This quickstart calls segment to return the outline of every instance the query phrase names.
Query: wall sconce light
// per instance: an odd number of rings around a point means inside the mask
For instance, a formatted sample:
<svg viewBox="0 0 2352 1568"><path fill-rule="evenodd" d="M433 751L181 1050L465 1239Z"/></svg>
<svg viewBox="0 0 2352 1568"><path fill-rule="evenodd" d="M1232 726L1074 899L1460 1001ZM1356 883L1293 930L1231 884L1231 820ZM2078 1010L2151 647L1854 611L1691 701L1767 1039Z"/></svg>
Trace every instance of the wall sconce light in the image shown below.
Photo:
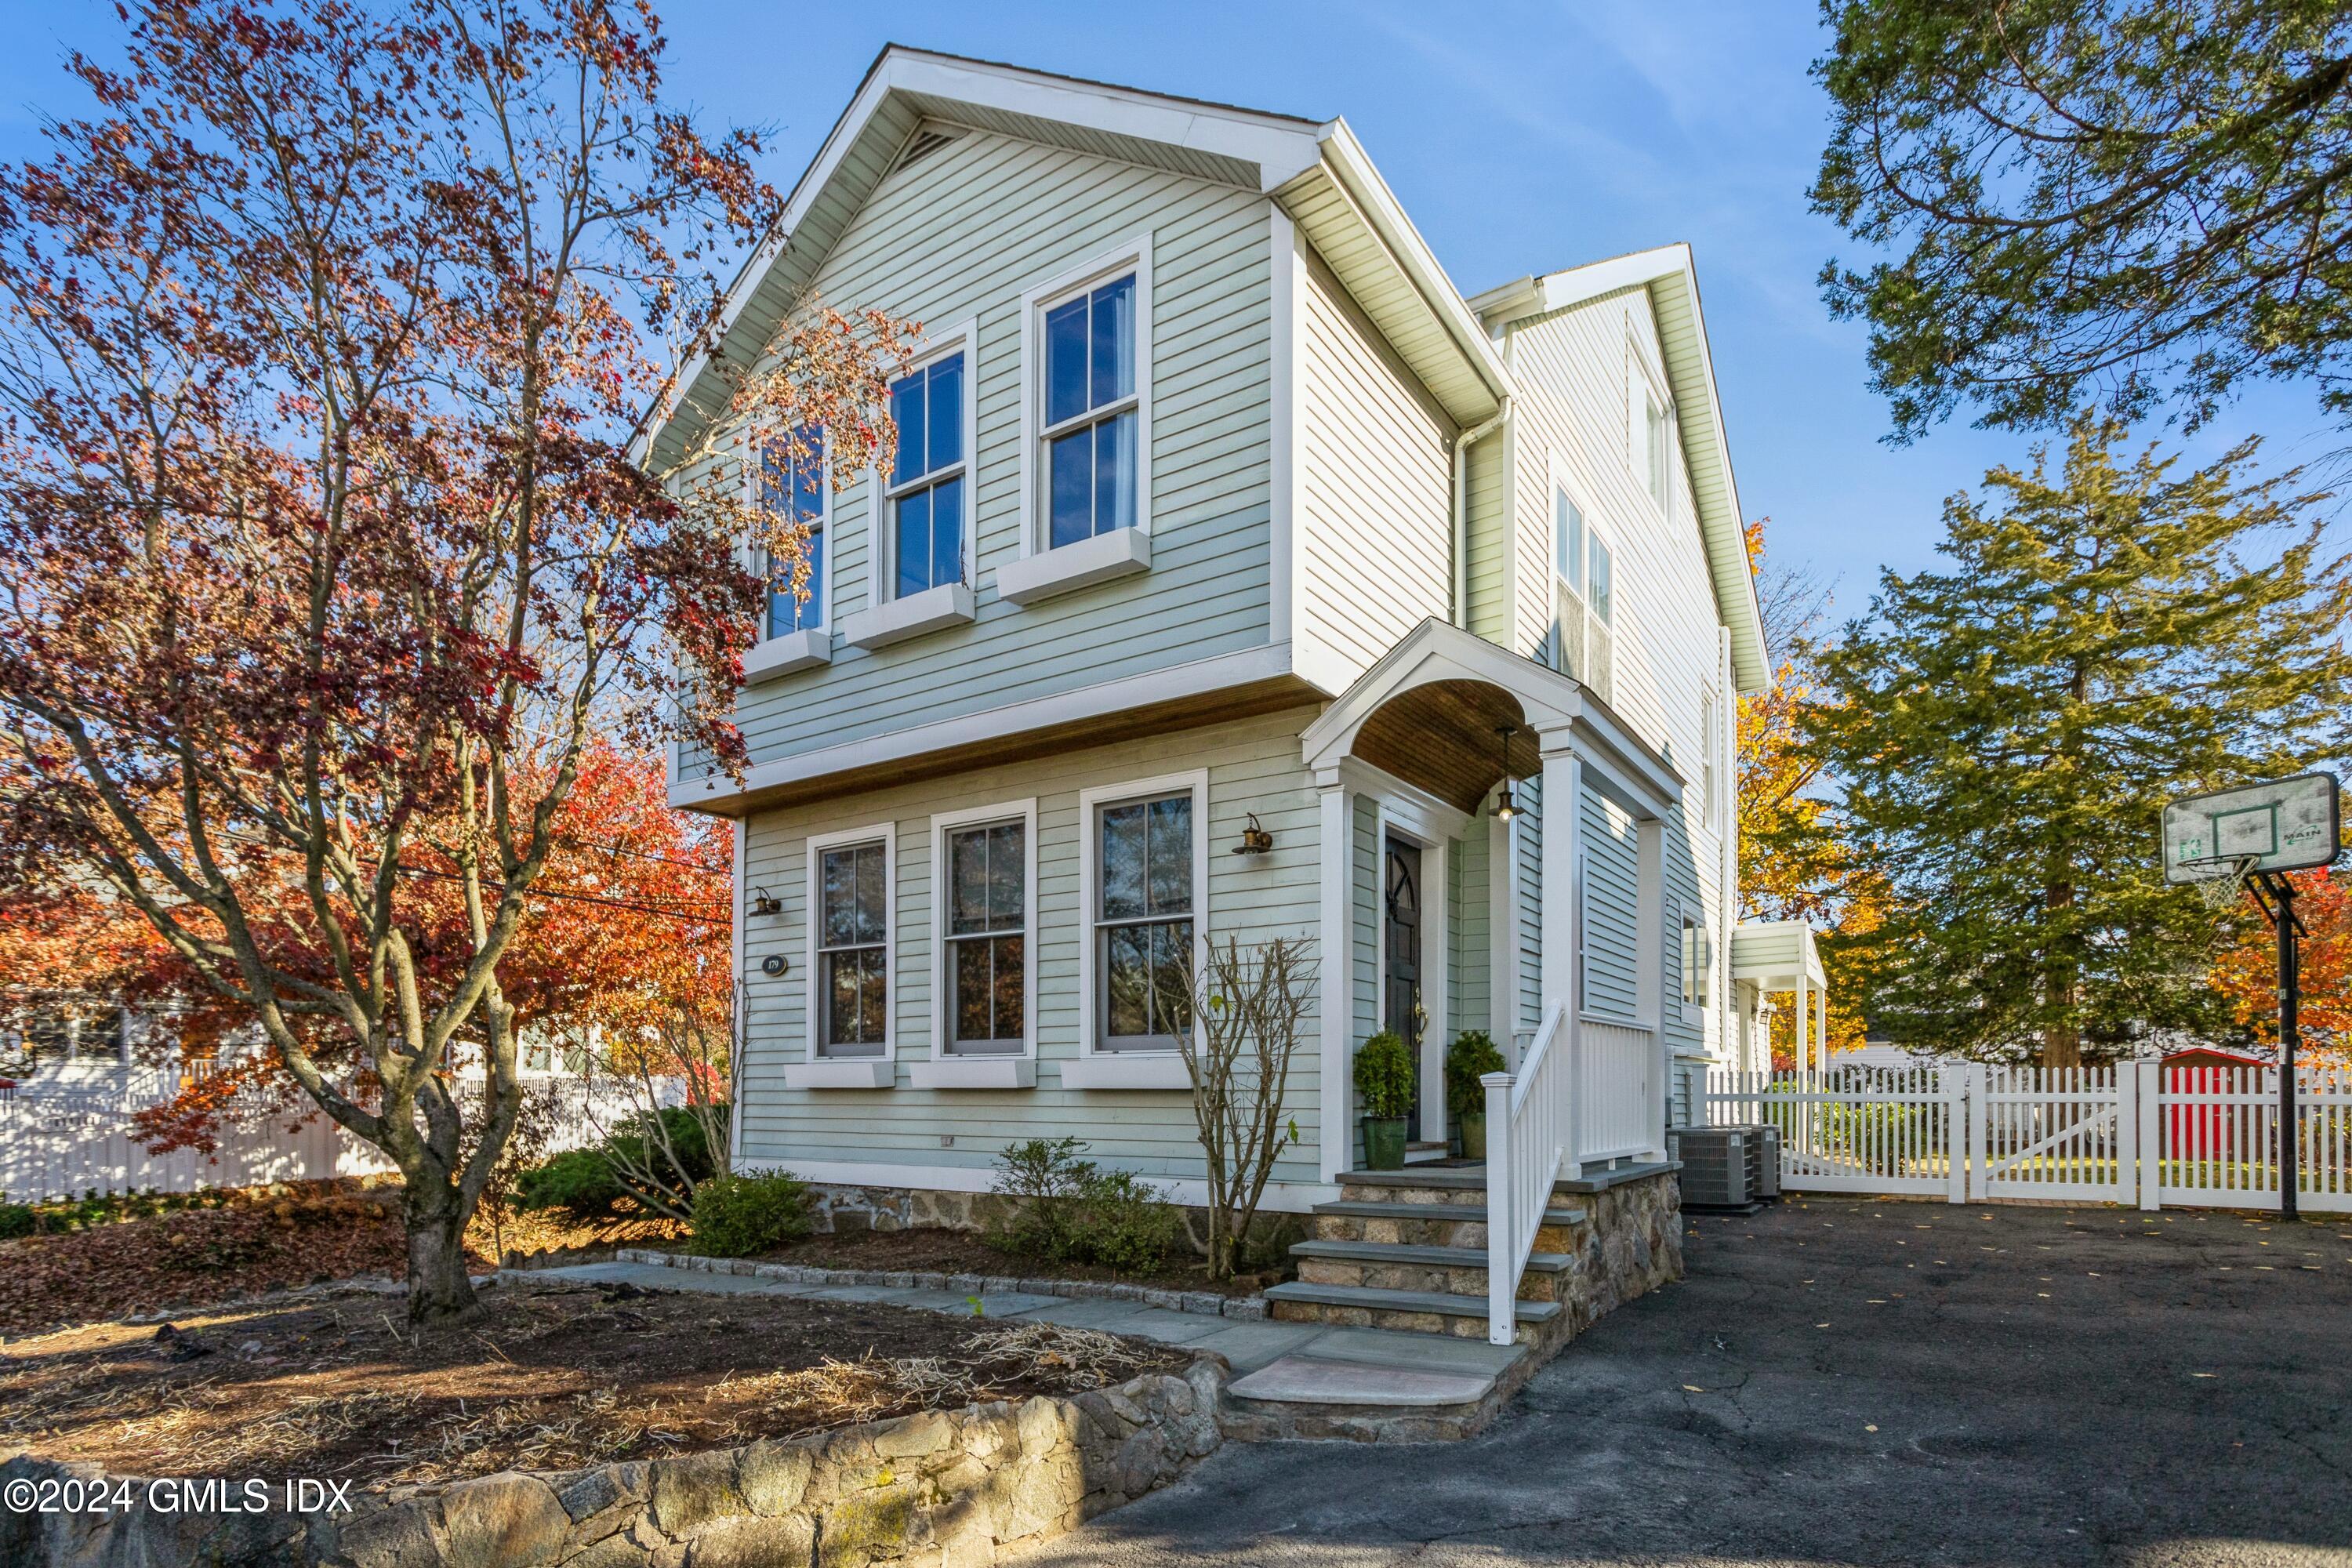
<svg viewBox="0 0 2352 1568"><path fill-rule="evenodd" d="M1502 764L1502 786L1496 796L1493 815L1496 821L1509 822L1519 814L1511 787L1508 750L1510 738L1517 729L1515 725L1507 724L1499 727Z"/></svg>
<svg viewBox="0 0 2352 1568"><path fill-rule="evenodd" d="M766 917L782 913L781 901L763 889L755 888L750 912Z"/></svg>
<svg viewBox="0 0 2352 1568"><path fill-rule="evenodd" d="M1259 855L1269 853L1274 847L1274 838L1270 832L1263 828L1255 814L1248 814L1247 825L1242 833L1240 845L1232 851L1234 855Z"/></svg>

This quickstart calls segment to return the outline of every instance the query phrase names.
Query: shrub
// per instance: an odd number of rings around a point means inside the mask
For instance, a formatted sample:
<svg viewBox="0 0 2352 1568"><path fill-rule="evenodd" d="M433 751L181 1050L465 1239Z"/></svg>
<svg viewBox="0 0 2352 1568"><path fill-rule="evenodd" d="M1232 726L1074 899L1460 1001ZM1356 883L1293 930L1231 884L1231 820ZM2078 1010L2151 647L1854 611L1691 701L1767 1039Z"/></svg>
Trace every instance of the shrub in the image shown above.
<svg viewBox="0 0 2352 1568"><path fill-rule="evenodd" d="M1457 1036L1448 1049L1444 1066L1448 1106L1456 1114L1483 1114L1485 1107L1485 1089L1480 1080L1483 1075L1507 1070L1507 1063L1490 1036L1482 1030L1465 1030Z"/></svg>
<svg viewBox="0 0 2352 1568"><path fill-rule="evenodd" d="M812 1228L812 1194L805 1184L782 1173L764 1175L716 1176L697 1184L691 1230L696 1249L707 1256L738 1258L761 1253L806 1236Z"/></svg>
<svg viewBox="0 0 2352 1568"><path fill-rule="evenodd" d="M1402 1118L1410 1111L1413 1091L1414 1066L1410 1049L1397 1033L1384 1030L1369 1037L1356 1053L1352 1078L1366 1117L1376 1119Z"/></svg>
<svg viewBox="0 0 2352 1568"><path fill-rule="evenodd" d="M570 1150L520 1173L516 1183L516 1202L523 1209L562 1208L583 1222L612 1218L625 1193L603 1151L595 1148Z"/></svg>
<svg viewBox="0 0 2352 1568"><path fill-rule="evenodd" d="M1009 1214L991 1228L991 1242L1005 1251L1055 1262L1092 1262L1122 1272L1146 1272L1159 1266L1181 1233L1181 1220L1161 1189L1129 1172L1106 1172L1082 1155L1087 1144L1075 1137L1029 1140L1008 1146L998 1158L992 1190L1012 1200Z"/></svg>
<svg viewBox="0 0 2352 1568"><path fill-rule="evenodd" d="M0 1240L14 1239L34 1234L39 1228L39 1216L31 1205L20 1204L0 1204Z"/></svg>

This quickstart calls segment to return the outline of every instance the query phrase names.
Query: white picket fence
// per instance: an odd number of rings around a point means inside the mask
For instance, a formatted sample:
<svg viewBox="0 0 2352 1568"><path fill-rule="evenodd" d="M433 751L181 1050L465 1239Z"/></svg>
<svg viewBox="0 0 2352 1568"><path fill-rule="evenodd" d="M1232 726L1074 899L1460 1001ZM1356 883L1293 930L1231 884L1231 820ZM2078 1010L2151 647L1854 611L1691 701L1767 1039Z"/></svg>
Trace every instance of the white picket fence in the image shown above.
<svg viewBox="0 0 2352 1568"><path fill-rule="evenodd" d="M2010 1199L2264 1209L2280 1207L2279 1075L2276 1068L2148 1062L2072 1069L1972 1065L1894 1068L1853 1068L1788 1076L1712 1071L1705 1091L1706 1121L1714 1125L1771 1124L1781 1131L1781 1185L1791 1190L1943 1197L1951 1202ZM2352 1075L2327 1068L2297 1070L2297 1202L2304 1210L2352 1211Z"/></svg>
<svg viewBox="0 0 2352 1568"><path fill-rule="evenodd" d="M57 1094L20 1093L0 1102L0 1199L32 1202L151 1191L170 1193L386 1173L393 1168L377 1151L315 1111L298 1121L291 1111L221 1129L218 1149L209 1154L191 1148L152 1155L130 1129L132 1115L156 1102L154 1095L134 1088L110 1093L86 1089ZM625 1095L576 1082L555 1082L533 1089L566 1097L551 1152L586 1144L633 1110Z"/></svg>

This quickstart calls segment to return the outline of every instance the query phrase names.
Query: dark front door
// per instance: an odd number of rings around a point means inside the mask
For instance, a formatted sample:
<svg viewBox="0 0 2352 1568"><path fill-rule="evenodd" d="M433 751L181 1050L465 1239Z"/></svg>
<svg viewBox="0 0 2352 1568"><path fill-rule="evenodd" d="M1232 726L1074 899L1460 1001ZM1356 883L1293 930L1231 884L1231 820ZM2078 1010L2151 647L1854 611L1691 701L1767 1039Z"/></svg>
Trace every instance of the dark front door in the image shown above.
<svg viewBox="0 0 2352 1568"><path fill-rule="evenodd" d="M1418 846L1391 837L1384 847L1384 902L1383 932L1386 980L1382 1008L1382 1026L1402 1037L1418 1065L1423 1022L1421 979L1423 898L1421 850ZM1418 1089L1408 1115L1407 1138L1417 1142L1423 1136L1420 1122Z"/></svg>

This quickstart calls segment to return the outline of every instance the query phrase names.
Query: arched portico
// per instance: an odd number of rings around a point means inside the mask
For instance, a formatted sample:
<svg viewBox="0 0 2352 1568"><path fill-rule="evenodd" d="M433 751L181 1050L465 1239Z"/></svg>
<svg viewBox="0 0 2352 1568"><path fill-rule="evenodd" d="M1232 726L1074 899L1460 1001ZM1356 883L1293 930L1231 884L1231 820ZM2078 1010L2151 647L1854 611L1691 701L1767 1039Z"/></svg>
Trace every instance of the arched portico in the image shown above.
<svg viewBox="0 0 2352 1568"><path fill-rule="evenodd" d="M1588 789L1620 805L1638 824L1639 866L1637 921L1659 940L1637 942L1636 1009L1662 1043L1664 819L1683 789L1680 775L1571 677L1445 623L1429 619L1418 626L1344 692L1302 733L1302 756L1319 791L1322 833L1323 990L1327 999L1354 996L1356 894L1353 847L1358 797L1368 794L1459 835L1484 830L1497 884L1518 865L1517 830L1485 808L1498 784L1533 779L1544 803L1579 802ZM1540 841L1540 994L1545 1013L1562 1005L1570 1020L1579 1016L1577 873L1581 855L1582 812L1554 807ZM1326 1180L1344 1170L1352 1140L1351 1058L1357 1028L1352 1004L1323 1007L1321 1070L1327 1106L1349 1110L1321 1141ZM1490 994L1498 1010L1517 990L1517 940L1502 918L1518 907L1507 886L1490 904ZM1444 1041L1423 1040L1423 1119L1444 1116L1437 1072ZM1646 1080L1662 1146L1667 1073L1661 1043ZM1509 1027L1493 1030L1509 1052Z"/></svg>

